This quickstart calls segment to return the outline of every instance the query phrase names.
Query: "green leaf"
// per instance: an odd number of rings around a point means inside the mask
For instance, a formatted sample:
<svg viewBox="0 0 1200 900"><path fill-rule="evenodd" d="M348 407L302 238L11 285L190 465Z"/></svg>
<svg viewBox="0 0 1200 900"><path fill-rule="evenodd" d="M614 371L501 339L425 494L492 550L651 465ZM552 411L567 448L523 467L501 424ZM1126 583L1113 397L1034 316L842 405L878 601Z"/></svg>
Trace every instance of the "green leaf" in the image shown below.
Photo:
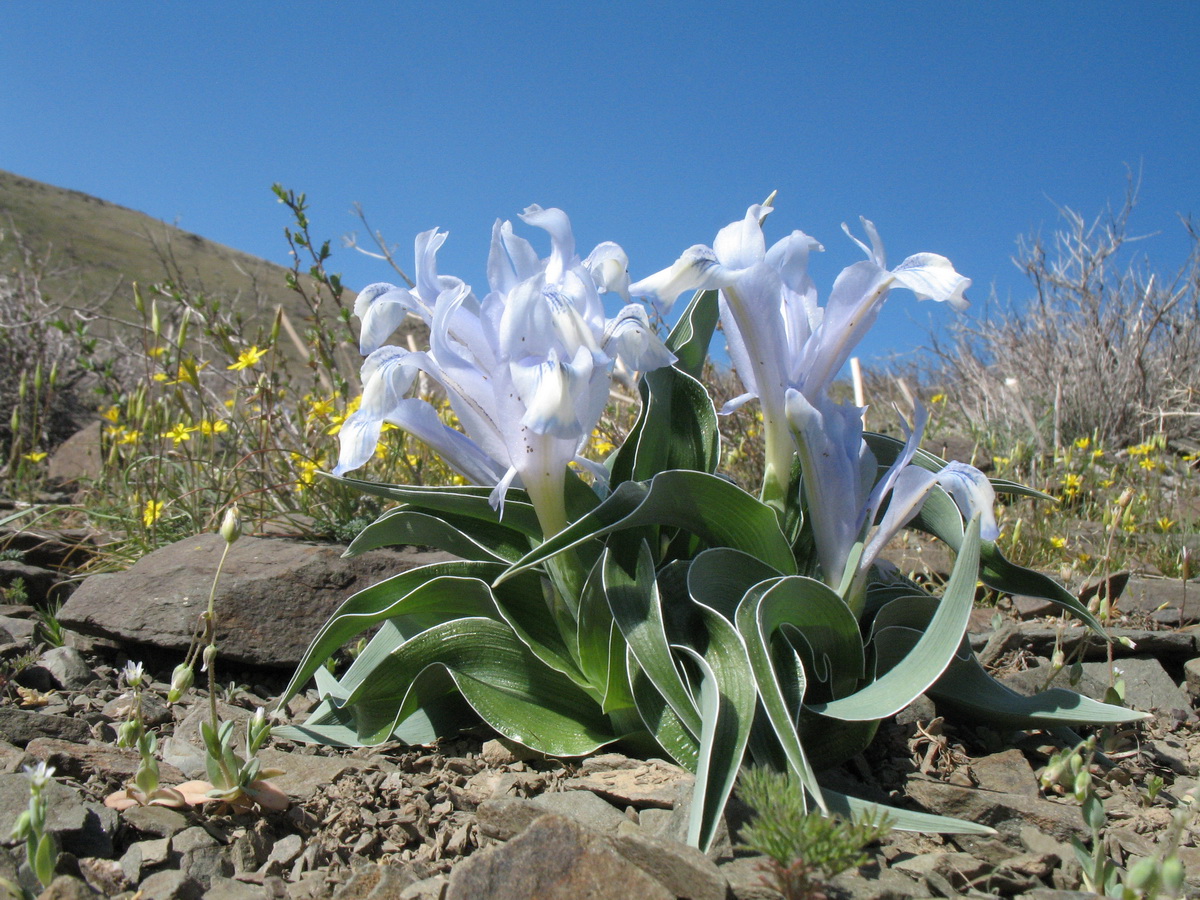
<svg viewBox="0 0 1200 900"><path fill-rule="evenodd" d="M826 788L824 793L830 812L849 819L866 814L878 815L886 813L893 828L906 831L960 834L989 835L997 833L991 827L959 819L892 807L885 804L879 804L846 795Z"/></svg>
<svg viewBox="0 0 1200 900"><path fill-rule="evenodd" d="M451 593L445 596L424 593L426 583L441 578L458 578L473 579L488 584L505 569L502 565L488 562L448 561L406 571L356 593L347 599L321 628L310 644L279 702L281 706L294 696L322 665L341 647L356 635L389 618L407 613L433 615L437 621L452 618L456 608L469 608L476 615L479 608L478 594L463 598ZM469 607L458 607L465 599ZM445 590L444 586L433 591Z"/></svg>
<svg viewBox="0 0 1200 900"><path fill-rule="evenodd" d="M666 345L677 357L676 368L696 379L701 379L708 351L719 316L718 291L697 291L666 339Z"/></svg>
<svg viewBox="0 0 1200 900"><path fill-rule="evenodd" d="M645 481L664 470L685 469L711 473L716 469L720 456L717 416L706 387L694 378L673 367L665 367L645 373L639 384L642 406L638 419L613 459L610 484L615 485L627 481Z"/></svg>
<svg viewBox="0 0 1200 900"><path fill-rule="evenodd" d="M427 546L442 550L464 559L508 563L515 561L530 550L530 538L516 529L483 520L443 512L436 515L403 507L387 511L361 532L351 543L344 556L355 556L372 549L389 546Z"/></svg>
<svg viewBox="0 0 1200 900"><path fill-rule="evenodd" d="M460 618L429 628L397 647L388 657L378 662L343 704L354 711L359 739L371 745L388 739L396 725L408 717L419 705L411 687L417 676L432 666L445 668L468 703L485 722L509 739L550 755L575 756L587 754L618 738L595 702L568 678L544 665L506 624L485 617Z"/></svg>
<svg viewBox="0 0 1200 900"><path fill-rule="evenodd" d="M687 587L690 597L696 602L713 609L734 622L738 607L747 591L760 582L779 577L783 574L754 557L740 551L722 547L705 550L693 559L687 571Z"/></svg>
<svg viewBox="0 0 1200 900"><path fill-rule="evenodd" d="M638 664L631 648L626 647L626 662L631 690L634 697L639 716L647 730L674 761L691 772L696 770L700 753L700 743Z"/></svg>
<svg viewBox="0 0 1200 900"><path fill-rule="evenodd" d="M492 488L477 486L426 486L394 485L323 474L331 480L368 494L404 503L415 509L454 514L497 524L501 522L500 512L492 508L489 501ZM541 531L536 514L524 491L512 489L506 497L502 524L535 539L541 539Z"/></svg>
<svg viewBox="0 0 1200 900"><path fill-rule="evenodd" d="M599 537L626 529L648 526L672 526L690 531L712 546L724 546L743 551L785 574L795 573L795 562L787 541L780 530L773 510L728 481L702 472L672 470L658 474L649 483L623 482L594 510L531 552L507 570L500 580L537 565L556 554Z"/></svg>
<svg viewBox="0 0 1200 900"><path fill-rule="evenodd" d="M612 615L639 668L693 737L700 738L702 724L694 700L681 678L677 668L665 628L653 563L649 549L644 541L613 540L602 557L603 588Z"/></svg>
<svg viewBox="0 0 1200 900"><path fill-rule="evenodd" d="M1121 724L1145 719L1148 714L1096 701L1069 690L1054 688L1029 696L1021 695L994 679L981 665L968 643L963 642L943 676L925 692L943 709L954 715L988 724L995 728L1027 729L1091 725ZM880 665L885 666L912 652L920 633L918 629L891 625L877 633L874 642Z"/></svg>
<svg viewBox="0 0 1200 900"><path fill-rule="evenodd" d="M808 704L813 711L834 718L858 721L882 719L902 709L934 683L950 663L964 635L974 599L979 549L979 519L977 515L970 521L951 576L934 616L912 652L883 675L852 695L823 704ZM892 604L905 602L903 597Z"/></svg>

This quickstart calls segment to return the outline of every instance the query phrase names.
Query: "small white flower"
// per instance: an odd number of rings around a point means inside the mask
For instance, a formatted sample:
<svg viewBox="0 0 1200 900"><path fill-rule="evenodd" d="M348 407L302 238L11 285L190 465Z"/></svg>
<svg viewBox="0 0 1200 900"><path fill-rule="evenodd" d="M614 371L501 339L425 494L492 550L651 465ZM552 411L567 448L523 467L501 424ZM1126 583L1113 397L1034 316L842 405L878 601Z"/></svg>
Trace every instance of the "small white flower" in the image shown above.
<svg viewBox="0 0 1200 900"><path fill-rule="evenodd" d="M144 674L143 663L139 662L128 661L122 671L121 675L127 685L132 688L136 688L142 685Z"/></svg>
<svg viewBox="0 0 1200 900"><path fill-rule="evenodd" d="M39 791L52 781L55 772L55 768L47 765L45 761L40 761L34 766L24 766L23 769L25 773L30 779L33 789Z"/></svg>

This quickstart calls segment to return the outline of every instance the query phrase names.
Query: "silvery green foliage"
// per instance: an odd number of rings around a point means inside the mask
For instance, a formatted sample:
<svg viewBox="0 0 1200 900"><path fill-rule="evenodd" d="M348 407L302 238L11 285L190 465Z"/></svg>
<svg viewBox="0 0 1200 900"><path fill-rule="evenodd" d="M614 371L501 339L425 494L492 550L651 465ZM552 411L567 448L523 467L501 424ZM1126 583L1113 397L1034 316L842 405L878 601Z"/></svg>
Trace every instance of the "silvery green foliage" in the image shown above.
<svg viewBox="0 0 1200 900"><path fill-rule="evenodd" d="M823 787L815 773L863 750L879 723L925 693L955 713L1013 729L1128 721L1141 715L1060 690L1022 698L993 680L973 657L965 633L978 579L995 588L1048 598L1098 629L1096 620L1062 586L1007 561L993 543L992 492L1030 492L919 450L921 418L904 441L862 432L859 410L831 403L827 386L894 286L959 306L967 283L943 257L921 253L888 270L874 226L867 259L841 273L824 309L806 272L807 253L820 246L799 231L766 250L758 207L660 274L628 286L623 252L611 243L579 259L565 214L532 206L523 218L551 233L552 255L543 261L505 222L496 224L488 269L490 292L481 302L461 280L437 274L433 256L445 235L428 231L417 239L418 279L412 291L373 284L357 302L366 356L362 412L343 429L342 482L397 502L353 541L350 554L396 543L445 548L459 559L405 572L350 597L314 638L281 703L315 677L322 700L304 724L275 730L279 736L345 746L434 740L480 719L510 739L551 755L581 757L611 743L671 757L697 774L689 839L707 848L741 765L749 761L789 772L813 809L853 816L874 806ZM717 414L699 375L719 316L748 399L758 397L768 423L766 481L757 497L719 476ZM395 422L440 451L473 485L433 488L382 484L344 477L371 457L383 421ZM579 455L601 411L616 359L640 370L641 414L623 444L602 466ZM878 552L902 527L918 528L946 542L958 555L953 575L938 597L891 571ZM644 309L633 304L605 319L601 291L653 295L663 303L699 287L665 343L653 335ZM420 371L443 385L465 431L447 428L422 400L406 396ZM431 348L415 353L379 345L408 311L430 324ZM982 833L985 825L890 809L895 827ZM378 625L378 630L340 680L322 665L347 641ZM593 474L589 485L567 467L573 459Z"/></svg>

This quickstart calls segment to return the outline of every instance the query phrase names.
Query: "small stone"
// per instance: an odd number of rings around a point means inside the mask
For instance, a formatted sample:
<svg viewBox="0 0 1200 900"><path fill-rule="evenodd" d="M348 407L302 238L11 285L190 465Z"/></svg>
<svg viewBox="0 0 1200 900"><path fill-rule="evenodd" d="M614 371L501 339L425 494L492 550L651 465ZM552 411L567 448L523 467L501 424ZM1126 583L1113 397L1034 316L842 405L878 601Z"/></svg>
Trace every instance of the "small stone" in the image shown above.
<svg viewBox="0 0 1200 900"><path fill-rule="evenodd" d="M270 851L267 862L268 866L273 863L283 866L290 864L303 852L303 841L299 835L292 834L284 837L277 841Z"/></svg>
<svg viewBox="0 0 1200 900"><path fill-rule="evenodd" d="M112 896L129 888L131 884L126 877L120 863L115 860L90 857L78 860L79 870L91 888L106 896Z"/></svg>
<svg viewBox="0 0 1200 900"><path fill-rule="evenodd" d="M655 759L629 767L602 771L584 769L576 778L564 780L562 787L564 791L582 790L591 792L621 806L672 808L677 804L682 793L690 792L694 783L694 775L679 767Z"/></svg>
<svg viewBox="0 0 1200 900"><path fill-rule="evenodd" d="M270 782L289 796L301 801L310 799L345 772L364 768L366 764L361 760L315 756L286 752L266 747L258 753L263 769L282 769L284 774L271 777Z"/></svg>
<svg viewBox="0 0 1200 900"><path fill-rule="evenodd" d="M196 826L183 830L172 839L172 852L180 854L180 870L205 887L209 885L212 879L219 876L229 877L233 875L233 864L224 852L224 848L202 827Z"/></svg>
<svg viewBox="0 0 1200 900"><path fill-rule="evenodd" d="M742 856L719 863L719 870L728 885L730 894L737 900L779 900L780 894L763 882L763 876L767 870L764 866L767 858L756 856Z"/></svg>
<svg viewBox="0 0 1200 900"><path fill-rule="evenodd" d="M413 884L418 880L409 869L390 863L358 865L349 879L333 896L333 900L383 900L400 896L402 891Z"/></svg>
<svg viewBox="0 0 1200 900"><path fill-rule="evenodd" d="M967 853L957 852L941 852L917 856L893 863L892 868L912 876L928 880L930 874L935 873L946 879L955 889L962 890L991 869L989 865Z"/></svg>
<svg viewBox="0 0 1200 900"><path fill-rule="evenodd" d="M727 884L716 864L696 848L678 842L641 834L635 829L609 838L612 845L621 856L637 865L678 897L686 897L690 900L726 900Z"/></svg>
<svg viewBox="0 0 1200 900"><path fill-rule="evenodd" d="M85 687L95 679L95 674L83 659L79 651L70 647L65 646L52 648L44 652L39 659L39 664L49 672L59 690L79 690Z"/></svg>
<svg viewBox="0 0 1200 900"><path fill-rule="evenodd" d="M1192 698L1200 697L1200 657L1196 657L1184 663L1184 670L1186 690Z"/></svg>
<svg viewBox="0 0 1200 900"><path fill-rule="evenodd" d="M76 743L85 743L91 738L91 732L86 722L73 718L8 707L0 706L0 739L19 747L24 747L32 740L40 737L60 739Z"/></svg>
<svg viewBox="0 0 1200 900"><path fill-rule="evenodd" d="M38 895L38 900L88 900L99 895L82 880L66 875L58 875L42 893Z"/></svg>
<svg viewBox="0 0 1200 900"><path fill-rule="evenodd" d="M120 816L126 824L141 834L149 834L168 839L188 827L188 819L184 814L163 806L151 805L146 807L135 806L123 811Z"/></svg>
<svg viewBox="0 0 1200 900"><path fill-rule="evenodd" d="M108 780L123 782L131 780L137 772L140 762L138 751L92 741L82 744L50 738L34 738L26 747L26 753L53 766L59 774L83 781L93 774L99 775ZM160 779L163 784L178 783L185 780L183 773L168 763L160 763Z"/></svg>
<svg viewBox="0 0 1200 900"><path fill-rule="evenodd" d="M443 900L446 894L449 879L444 875L436 875L414 883L403 889L398 896L397 900Z"/></svg>
<svg viewBox="0 0 1200 900"><path fill-rule="evenodd" d="M262 900L264 893L261 887L241 882L231 878L218 876L213 878L204 893L205 900Z"/></svg>
<svg viewBox="0 0 1200 900"><path fill-rule="evenodd" d="M591 900L625 900L631 896L643 900L675 900L675 895L640 868L621 857L605 840L562 816L549 814L540 818L522 833L505 844L486 848L471 855L452 870L445 900L477 900L485 897L491 900L576 900L585 896Z"/></svg>
<svg viewBox="0 0 1200 900"><path fill-rule="evenodd" d="M139 892L140 900L200 900L204 895L204 888L197 880L176 869L168 869L151 874L139 884Z"/></svg>

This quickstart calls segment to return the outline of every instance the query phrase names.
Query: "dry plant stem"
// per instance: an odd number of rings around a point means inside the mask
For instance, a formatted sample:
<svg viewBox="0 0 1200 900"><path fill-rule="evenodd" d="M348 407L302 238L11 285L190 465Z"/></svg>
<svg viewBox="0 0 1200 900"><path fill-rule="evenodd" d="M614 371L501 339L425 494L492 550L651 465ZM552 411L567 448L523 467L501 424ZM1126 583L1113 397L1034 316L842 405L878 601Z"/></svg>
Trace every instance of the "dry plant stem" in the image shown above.
<svg viewBox="0 0 1200 900"><path fill-rule="evenodd" d="M207 647L204 657L204 666L207 670L210 714L211 724L215 734L219 726L217 704L215 664L217 652L216 647L215 620L215 593L218 581L229 550L232 544L226 540L212 584L205 617L205 629L207 641Z"/></svg>

